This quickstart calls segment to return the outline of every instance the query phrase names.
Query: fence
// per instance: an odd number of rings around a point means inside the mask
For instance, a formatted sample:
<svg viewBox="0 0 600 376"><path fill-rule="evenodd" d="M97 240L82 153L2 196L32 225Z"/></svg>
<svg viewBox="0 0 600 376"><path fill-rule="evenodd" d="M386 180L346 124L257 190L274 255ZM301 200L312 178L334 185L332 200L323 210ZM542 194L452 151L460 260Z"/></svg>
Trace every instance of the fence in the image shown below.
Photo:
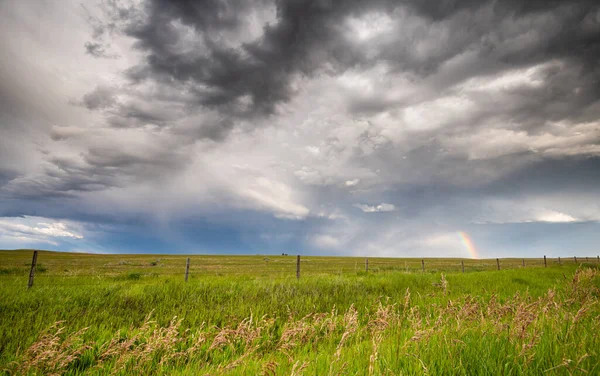
<svg viewBox="0 0 600 376"><path fill-rule="evenodd" d="M71 254L40 251L27 252L18 251L5 251L0 253L1 264L0 276L16 276L29 274L28 289L36 283L47 285L97 284L104 280L125 280L141 282L153 278L180 278L186 282L191 279L231 276L276 279L286 279L299 278L321 275L367 274L391 272L420 273L439 272L469 272L493 270L556 266L567 264L594 263L600 264L600 256L590 257L546 258L533 259L499 258L494 259L392 258L325 257L315 256L218 256L120 255Z"/></svg>

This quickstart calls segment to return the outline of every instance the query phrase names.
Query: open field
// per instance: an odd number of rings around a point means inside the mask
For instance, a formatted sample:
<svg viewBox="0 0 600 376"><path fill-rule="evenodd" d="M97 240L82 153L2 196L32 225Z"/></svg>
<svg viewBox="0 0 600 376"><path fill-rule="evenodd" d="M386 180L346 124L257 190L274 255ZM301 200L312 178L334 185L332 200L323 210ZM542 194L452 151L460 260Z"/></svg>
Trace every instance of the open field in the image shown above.
<svg viewBox="0 0 600 376"><path fill-rule="evenodd" d="M68 283L70 277L77 277L80 283L79 277L114 278L126 278L133 273L145 280L179 275L182 279L185 273L186 257L190 258L190 278L202 279L206 277L225 276L243 276L255 278L284 279L296 276L296 256L260 256L194 255L190 256L174 255L108 255L63 253L39 251L38 268L44 272L36 274L36 280L40 283ZM333 257L301 256L301 274L306 275L355 274L365 270L365 257ZM447 258L424 258L425 272L458 272L462 270L462 261L466 272L498 270L496 259L484 259L480 260ZM421 259L411 258L369 258L369 272L398 272L421 273L423 266ZM0 275L27 275L31 264L32 250L12 251L0 251ZM545 267L543 258L512 259L505 258L500 260L501 269L510 269L521 268L524 262L526 268ZM598 263L598 258L579 257L576 262ZM561 264L576 265L574 257L560 259ZM548 266L560 264L557 258L547 258Z"/></svg>
<svg viewBox="0 0 600 376"><path fill-rule="evenodd" d="M31 251L0 251L0 367L6 374L142 374L157 373L180 374L352 375L447 374L600 374L600 276L595 258L577 265L572 260L549 260L545 269L542 259L526 259L526 268L521 268L522 260L500 260L502 270L496 271L496 260L464 260L465 273L461 273L461 259L425 259L426 273L421 272L421 259L369 259L369 273L365 272L364 258L302 257L300 280L296 279L296 258L292 256L192 256L189 283L184 283L185 256L127 255L86 255L40 252L34 287L27 291L27 278L31 261Z"/></svg>

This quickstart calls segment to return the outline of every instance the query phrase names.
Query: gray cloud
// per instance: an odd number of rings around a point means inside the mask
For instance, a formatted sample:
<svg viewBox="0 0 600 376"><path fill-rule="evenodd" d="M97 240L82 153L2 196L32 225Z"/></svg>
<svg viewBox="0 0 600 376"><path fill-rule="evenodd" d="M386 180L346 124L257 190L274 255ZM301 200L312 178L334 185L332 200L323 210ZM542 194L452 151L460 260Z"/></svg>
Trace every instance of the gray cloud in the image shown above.
<svg viewBox="0 0 600 376"><path fill-rule="evenodd" d="M2 186L7 183L11 180L18 176L18 172L7 168L0 168L0 186Z"/></svg>
<svg viewBox="0 0 600 376"><path fill-rule="evenodd" d="M86 42L84 46L87 54L97 58L115 59L119 57L119 55L114 53L109 53L107 50L108 47L100 43L96 42Z"/></svg>
<svg viewBox="0 0 600 376"><path fill-rule="evenodd" d="M231 211L265 212L278 219L292 239L305 238L307 246L341 250L352 246L385 253L398 244L417 249L446 246L452 232L475 223L525 223L529 221L594 220L600 211L577 195L593 202L600 143L600 70L596 67L600 52L600 8L592 1L329 1L189 1L144 0L138 7L127 0L108 0L81 10L80 20L69 19L69 33L48 27L48 36L28 32L25 26L39 21L27 7L0 6L3 55L0 59L0 195L3 213L91 217L148 214L165 222L197 212L221 217L238 227L252 221L243 216L233 222ZM7 33L11 27L23 31L13 44ZM46 4L48 16L57 22L61 15ZM46 57L41 65L29 57L35 54Z"/></svg>
<svg viewBox="0 0 600 376"><path fill-rule="evenodd" d="M497 94L491 94L488 104L479 94L480 108L469 122L474 125L502 111L501 121L517 122L525 127L535 127L548 120L560 120L578 113L581 118L593 118L598 113L585 110L597 100L599 76L594 64L599 58L600 10L592 1L536 3L525 5L512 1L490 2L458 1L445 3L416 1L394 2L381 1L361 2L284 1L273 3L265 1L246 1L238 3L148 0L140 12L112 1L107 4L106 11L111 17L104 28L94 24L96 38L105 29L120 32L134 39L136 48L145 54L144 62L129 69L128 77L138 83L152 81L189 93L196 105L219 111L222 122L218 131L214 121L207 122L207 131L195 132L196 137L222 140L241 120L275 115L279 104L291 101L301 78L339 74L350 69L363 69L378 63L389 65L388 72L412 72L417 80L430 80L430 94L397 100L378 95L348 98L349 109L356 114L372 114L392 110L445 91L453 92L453 77L497 74L507 70L562 59L562 67L549 67L541 74L542 87L505 95L508 108L496 105ZM384 33L376 38L357 42L353 40L357 32L348 21L359 20L365 14L385 18L378 23L390 23ZM123 106L117 112L119 118L112 122L121 127L131 118L138 119L137 125L168 120ZM455 69L445 73L441 67L457 57L468 53L475 54L468 71L457 75Z"/></svg>
<svg viewBox="0 0 600 376"><path fill-rule="evenodd" d="M102 109L113 106L116 102L114 95L114 91L109 88L105 87L97 87L96 89L88 93L83 96L82 104L87 108L91 110Z"/></svg>

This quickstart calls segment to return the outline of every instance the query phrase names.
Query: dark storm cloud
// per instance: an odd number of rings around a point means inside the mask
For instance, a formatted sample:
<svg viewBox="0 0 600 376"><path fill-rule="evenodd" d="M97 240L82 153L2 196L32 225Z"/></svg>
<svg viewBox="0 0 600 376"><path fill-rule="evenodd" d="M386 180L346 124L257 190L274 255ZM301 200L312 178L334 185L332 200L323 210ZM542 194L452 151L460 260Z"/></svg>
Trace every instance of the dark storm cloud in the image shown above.
<svg viewBox="0 0 600 376"><path fill-rule="evenodd" d="M5 174L9 179L1 186L0 197L22 199L67 198L74 197L82 193L100 191L112 188L123 188L147 182L166 181L183 168L189 159L179 151L171 149L169 145L158 145L148 148L133 146L129 148L113 144L113 145L98 146L90 145L87 151L77 156L67 157L50 156L41 164L42 169L39 173L32 176L17 176L13 174Z"/></svg>
<svg viewBox="0 0 600 376"><path fill-rule="evenodd" d="M109 1L112 21L104 28L114 30L120 27L121 32L135 39L135 47L147 54L144 62L127 70L134 83L152 80L190 92L199 106L219 111L227 119L219 132L211 122L206 132L198 132L197 136L221 140L239 120L274 115L278 104L287 102L295 95L294 81L300 77L339 73L351 68L366 68L378 62L385 62L394 70L414 73L419 80L435 74L442 64L465 52L474 51L479 56L467 74L494 74L504 70L561 59L566 63L558 72L547 72L543 87L535 92L512 96L508 101L516 101L514 112L505 117L537 124L546 119L558 120L581 113L598 98L600 72L595 63L600 57L600 8L592 1L481 2L477 1L347 1L343 2L327 1L241 1L237 2L180 0L176 1L148 0L142 13ZM357 46L345 25L347 18L368 13L389 14L395 25L391 34L370 42L368 46ZM263 26L262 35L255 40L235 43L250 27L247 14L263 9L276 6L276 18ZM349 98L349 109L356 114L373 114L403 105L377 96L365 98ZM415 30L401 30L403 21L394 10L405 9L424 20ZM191 29L199 42L187 49L179 48L187 42L183 33L174 24L178 22ZM117 113L126 119L113 122L119 126L136 114L124 107ZM438 82L433 93L444 92L452 82L451 77ZM481 117L500 108L491 104L481 109ZM374 50L368 57L365 47ZM152 117L137 123L158 120Z"/></svg>
<svg viewBox="0 0 600 376"><path fill-rule="evenodd" d="M16 171L0 166L0 187L1 187L8 182L18 176L18 174Z"/></svg>
<svg viewBox="0 0 600 376"><path fill-rule="evenodd" d="M219 42L220 33L224 31L244 33L244 15L250 8L267 6L264 2L242 2L238 4L227 4L223 2L154 1L149 4L147 22L140 25L134 24L126 29L126 33L138 40L137 47L148 53L145 64L132 70L131 77L138 78L158 77L179 82L191 82L211 90L197 93L199 104L231 111L238 100L248 96L249 104L248 115L272 115L278 103L289 100L293 92L291 84L294 75L299 73L309 75L313 73L325 62L347 65L354 59L352 49L342 43L335 43L334 39L340 37L334 27L339 17L347 11L327 4L277 3L277 20L272 24L266 25L259 40L246 43L236 49L225 46ZM206 51L200 56L194 56L198 51L188 54L174 53L171 48L179 42L180 36L171 24L175 19L196 30L204 43Z"/></svg>
<svg viewBox="0 0 600 376"><path fill-rule="evenodd" d="M91 110L99 109L103 109L111 106L115 104L116 100L115 101L114 91L109 88L103 87L97 87L96 89L84 95L82 100L82 104L87 108Z"/></svg>
<svg viewBox="0 0 600 376"><path fill-rule="evenodd" d="M78 193L100 191L112 187L123 186L123 182L119 181L122 177L120 172L114 170L99 168L91 164L87 164L71 159L55 157L46 162L42 173L34 176L16 178L4 186L1 193L4 198L18 199L22 201L56 198L74 198Z"/></svg>
<svg viewBox="0 0 600 376"><path fill-rule="evenodd" d="M453 85L471 77L498 74L514 69L560 60L562 65L549 67L542 72L546 77L538 77L544 84L534 92L516 94L508 99L517 105L525 99L524 108L530 101L529 114L533 115L542 103L552 112L550 121L565 115L574 115L598 100L600 85L600 71L596 62L600 59L600 7L591 1L569 2L542 2L525 6L518 2L501 1L493 3L479 3L477 7L463 8L460 12L450 13L440 19L436 14L425 10L422 14L436 18L436 22L409 31L409 43L403 43L404 35L381 43L379 58L391 64L400 72L405 71L416 73L422 80L435 75L443 64L464 54L473 54L472 59L461 63L468 69L454 70L443 76L436 76L430 81L425 80L424 84L431 85L430 98L451 90ZM385 107L385 98L376 96L362 98L353 98L349 103L349 110L358 114L382 111L411 103L389 103ZM479 109L493 111L502 108L492 104ZM428 47L425 53L419 52L420 45ZM537 116L544 117L544 111L538 111ZM512 108L502 110L508 114Z"/></svg>
<svg viewBox="0 0 600 376"><path fill-rule="evenodd" d="M209 139L218 142L224 141L229 133L234 127L234 122L230 117L224 116L218 116L214 117L207 117L201 120L191 120L188 125L183 127L180 127L173 131L176 135L187 137L186 138L194 140L199 139Z"/></svg>
<svg viewBox="0 0 600 376"><path fill-rule="evenodd" d="M563 116L574 116L587 106L597 101L600 95L600 70L597 63L600 59L600 7L594 2L557 2L549 2L547 6L556 5L554 9L545 8L545 13L536 16L548 20L539 23L542 27L538 30L530 30L522 34L521 40L528 35L531 40L525 42L522 47L515 43L510 44L501 40L501 29L488 33L486 51L491 57L514 66L539 63L559 59L563 66L552 66L545 69L542 73L543 88L533 93L526 93L523 97L535 98L539 101L533 107L538 108L542 103L545 107L539 113L546 114L550 120L559 119ZM543 12L543 1L525 12L521 17L536 17L529 12L535 11ZM531 114L536 111L532 108Z"/></svg>
<svg viewBox="0 0 600 376"><path fill-rule="evenodd" d="M158 110L154 108L141 106L135 103L120 104L114 111L110 111L115 115L109 118L109 123L116 127L122 127L143 126L148 124L157 125L164 125L166 121L173 119L167 111Z"/></svg>
<svg viewBox="0 0 600 376"><path fill-rule="evenodd" d="M524 164L519 168L496 179L467 187L459 187L454 184L445 183L441 180L433 184L429 183L399 184L394 186L383 198L389 202L395 202L401 211L411 216L423 215L426 210L437 207L446 209L448 216L452 212L461 217L471 217L476 213L480 216L485 216L485 211L481 203L487 198L514 200L516 196L529 196L560 195L567 197L576 197L580 195L590 195L594 193L594 187L600 185L600 157L566 157L558 158L536 159ZM470 161L465 169L490 168L490 162L482 161ZM501 163L502 157L493 162L497 164L511 162L507 157Z"/></svg>
<svg viewBox="0 0 600 376"><path fill-rule="evenodd" d="M525 194L548 193L564 194L568 191L571 194L594 193L596 187L600 186L600 157L568 157L566 158L549 158L525 165L521 168L482 188L487 195L501 195L507 197L516 191Z"/></svg>
<svg viewBox="0 0 600 376"><path fill-rule="evenodd" d="M600 95L600 69L589 70L578 64L566 65L551 67L544 70L539 78L541 82L540 86L535 88L522 88L514 91L510 111L505 118L521 124L521 128L527 129L531 131L541 131L547 121L559 121L588 122L597 120L600 113L598 102ZM600 142L599 135L589 142Z"/></svg>
<svg viewBox="0 0 600 376"><path fill-rule="evenodd" d="M263 1L254 2L244 1L233 4L217 1L194 2L190 1L148 1L145 9L146 16L125 25L122 32L136 39L136 47L147 54L144 64L130 68L127 75L135 82L157 80L163 85L183 86L195 95L197 105L217 110L230 119L223 122L224 127L222 131L201 132L201 136L219 139L231 129L231 124L241 118L248 119L275 114L277 105L291 99L294 93L293 80L299 76L309 76L319 73L325 63L329 63L329 69L346 69L362 59L361 55L354 46L345 42L344 36L338 29L341 19L346 15L366 7L357 2L338 4L323 2L306 3L300 2L278 2L276 20L263 26L262 35L256 40L244 42L235 49L222 42L224 32L243 36L249 25L245 15L252 10L258 10L273 5ZM174 25L174 20L192 28L203 45L183 53L175 48L179 43L183 43L181 34Z"/></svg>
<svg viewBox="0 0 600 376"><path fill-rule="evenodd" d="M476 186L495 183L498 176L517 165L531 166L544 157L525 150L510 151L507 155L472 160L449 149L447 140L492 126L535 134L550 132L545 126L547 121L583 122L597 120L600 72L594 63L598 60L600 40L600 8L591 1L564 2L474 1L344 1L280 1L273 4L266 1L172 1L148 0L141 11L119 7L112 1L112 21L97 35L117 30L135 41L134 46L144 54L143 61L125 71L133 89L152 83L161 88L160 93L127 92L139 101L116 102L117 89L95 90L84 97L82 102L88 109L104 111L111 126L122 128L144 127L149 124L168 128L172 134L191 139L210 139L221 143L242 121L257 127L261 120L277 114L278 105L294 99L298 79L331 76L355 69L359 74L381 62L390 67L386 75L405 74L414 82L424 83L423 93L399 100L385 98L377 88L371 96L354 96L342 92L351 115L366 116L414 105L446 95L468 95L476 105L459 119L449 118L440 127L412 134L409 148L375 140L382 134L365 135L365 142L378 149L370 157L358 149L349 163L380 171L382 190L394 190L399 178L402 184L426 185L459 185L466 181ZM125 183L119 180L86 182L80 175L109 176L117 169L124 175L145 176L152 164L137 156L90 151L83 157L86 167L83 172L73 172L75 190ZM471 93L460 85L472 77L490 80L515 70L548 63L535 72L536 85L511 87ZM347 24L348 19L371 13L390 16L391 30L365 44L357 43ZM263 26L256 39L243 39L251 28L248 14L271 7L276 6L275 17ZM462 70L444 72L445 64L466 55L470 56ZM596 136L587 135L574 146L593 146L600 141ZM428 206L433 200L424 199L412 206L412 213ZM166 106L140 106L144 102L165 102ZM182 119L188 119L185 125L170 126ZM164 154L158 153L151 160L160 160ZM165 109L176 107L177 111L170 113Z"/></svg>
<svg viewBox="0 0 600 376"><path fill-rule="evenodd" d="M101 148L92 146L82 158L88 165L93 167L100 171L106 168L116 167L122 169L134 166L142 166L146 165L156 167L168 167L173 163L178 161L165 149L150 152L140 151L135 152L109 147L103 147Z"/></svg>
<svg viewBox="0 0 600 376"><path fill-rule="evenodd" d="M86 42L84 46L87 54L97 58L101 58L114 59L118 58L120 56L117 54L108 52L106 46L100 43L96 42Z"/></svg>
<svg viewBox="0 0 600 376"><path fill-rule="evenodd" d="M415 6L424 15L429 16L438 21L457 19L461 21L460 24L452 25L453 39L461 39L466 31L470 36L466 47L477 49L483 56L487 55L512 65L527 64L559 58L568 58L582 62L589 68L593 68L600 55L600 8L594 0L568 1L527 1L510 0L490 2L470 1L444 2L417 2ZM478 18L477 11L489 6L492 19ZM526 37L521 40L510 40L519 36ZM459 9L461 14L453 17ZM457 53L464 52L458 49ZM509 28L510 23L514 29Z"/></svg>

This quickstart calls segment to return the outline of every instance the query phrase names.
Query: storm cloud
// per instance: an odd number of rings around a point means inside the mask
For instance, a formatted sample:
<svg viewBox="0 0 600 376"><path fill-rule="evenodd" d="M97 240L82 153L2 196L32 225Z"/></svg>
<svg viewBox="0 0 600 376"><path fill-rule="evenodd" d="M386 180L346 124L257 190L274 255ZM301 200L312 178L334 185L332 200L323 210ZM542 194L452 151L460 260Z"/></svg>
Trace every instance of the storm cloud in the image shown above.
<svg viewBox="0 0 600 376"><path fill-rule="evenodd" d="M157 252L169 238L184 251L247 251L290 249L314 253L397 255L463 255L454 233L468 230L486 255L534 253L547 246L559 253L557 228L587 239L597 239L600 210L597 189L600 166L600 7L594 1L330 1L110 0L82 5L67 2L63 10L43 0L25 3L0 5L0 133L0 218L29 216L76 222L91 229L98 223L127 223L141 232L146 227L161 235ZM204 229L206 234L222 228L223 248L212 234L208 244L190 233ZM113 232L99 231L98 249L110 243ZM508 243L502 239L511 234L529 244ZM585 253L592 250L592 241L580 245ZM540 239L547 226L559 226ZM44 25L42 34L34 25Z"/></svg>

